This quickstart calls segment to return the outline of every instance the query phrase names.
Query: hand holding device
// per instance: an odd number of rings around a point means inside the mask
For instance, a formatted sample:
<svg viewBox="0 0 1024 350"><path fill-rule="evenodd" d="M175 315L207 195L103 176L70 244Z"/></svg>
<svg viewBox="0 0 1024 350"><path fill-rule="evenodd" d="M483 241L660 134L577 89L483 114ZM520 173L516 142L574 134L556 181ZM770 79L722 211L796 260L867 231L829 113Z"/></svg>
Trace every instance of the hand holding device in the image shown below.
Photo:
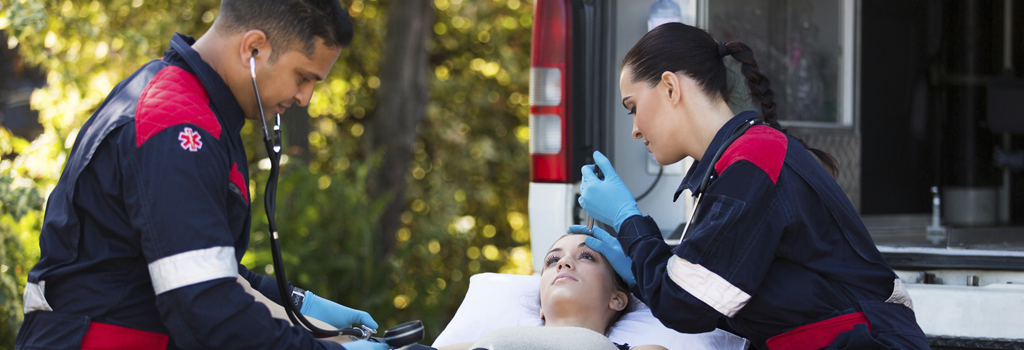
<svg viewBox="0 0 1024 350"><path fill-rule="evenodd" d="M330 300L322 298L309 291L306 291L300 311L302 315L315 318L325 322L337 328L342 328L349 327L354 324L365 325L373 329L378 328L378 325L369 314L363 311L357 310L338 304Z"/></svg>
<svg viewBox="0 0 1024 350"><path fill-rule="evenodd" d="M388 350L392 347L386 343L382 343L369 341L365 340L356 340L356 341L340 344L347 350Z"/></svg>
<svg viewBox="0 0 1024 350"><path fill-rule="evenodd" d="M627 284L631 289L636 283L635 278L632 272L632 260L624 253L623 249L617 239L600 228L595 228L588 230L584 225L571 225L568 231L570 233L578 233L592 235L589 237L585 238L585 244L592 249L602 254L609 262L612 266L614 270Z"/></svg>
<svg viewBox="0 0 1024 350"><path fill-rule="evenodd" d="M595 165L585 165L582 169L581 195L578 201L583 209L592 217L599 221L613 225L614 229L618 231L623 222L628 218L634 215L642 215L638 209L632 193L619 177L608 159L600 151L595 151L593 156L595 161ZM604 175L604 179L599 178L594 169L598 167Z"/></svg>

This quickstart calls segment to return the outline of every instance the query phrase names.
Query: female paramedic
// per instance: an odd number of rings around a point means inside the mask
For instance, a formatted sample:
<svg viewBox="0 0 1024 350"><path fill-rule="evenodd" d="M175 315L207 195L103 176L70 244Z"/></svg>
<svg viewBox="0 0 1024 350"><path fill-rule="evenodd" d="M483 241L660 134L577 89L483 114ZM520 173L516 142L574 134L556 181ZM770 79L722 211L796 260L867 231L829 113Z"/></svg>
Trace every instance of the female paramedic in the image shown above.
<svg viewBox="0 0 1024 350"><path fill-rule="evenodd" d="M749 339L757 349L928 349L926 338L916 322L910 299L900 280L878 251L858 215L833 178L810 153L814 153L834 175L838 170L834 158L819 150L810 149L779 126L769 80L759 72L750 47L740 42L719 43L703 30L679 23L668 23L649 32L625 55L619 80L624 106L634 118L633 138L641 139L660 164L672 164L690 155L696 159L674 196L689 189L699 201L682 243L673 248L666 244L655 221L639 212L631 192L618 177L607 158L595 151L595 162L604 175L603 181L595 173L593 165L583 167L580 204L590 216L615 228L617 238L595 227L586 244L606 256L618 273L633 285L631 289L665 325L684 333L708 332L719 326ZM750 111L734 114L728 104L726 55L740 62L752 102L757 104L761 113ZM586 226L572 226L569 232L587 232Z"/></svg>

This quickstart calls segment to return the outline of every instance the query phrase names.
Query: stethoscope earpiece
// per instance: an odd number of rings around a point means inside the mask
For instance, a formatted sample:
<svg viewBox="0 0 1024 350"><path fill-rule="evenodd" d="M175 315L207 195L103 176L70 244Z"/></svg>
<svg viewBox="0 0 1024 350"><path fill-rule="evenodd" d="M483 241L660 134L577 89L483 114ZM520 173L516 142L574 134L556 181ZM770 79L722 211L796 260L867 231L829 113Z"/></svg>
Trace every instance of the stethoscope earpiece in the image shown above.
<svg viewBox="0 0 1024 350"><path fill-rule="evenodd" d="M281 145L280 142L280 114L276 114L276 123L273 128L274 130L274 137L272 140L266 121L266 119L256 80L255 65L255 58L258 53L258 49L253 49L250 59L250 73L259 109L259 116L264 133L264 141L268 143L273 142L273 149L275 153L280 152Z"/></svg>

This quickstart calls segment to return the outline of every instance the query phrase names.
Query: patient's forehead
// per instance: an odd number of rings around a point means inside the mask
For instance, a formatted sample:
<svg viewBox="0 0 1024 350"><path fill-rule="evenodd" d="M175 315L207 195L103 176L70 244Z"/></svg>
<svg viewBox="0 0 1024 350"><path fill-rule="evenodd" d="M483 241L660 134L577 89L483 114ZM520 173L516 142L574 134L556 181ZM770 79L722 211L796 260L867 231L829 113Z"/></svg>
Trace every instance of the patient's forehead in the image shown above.
<svg viewBox="0 0 1024 350"><path fill-rule="evenodd" d="M560 249L563 251L574 251L580 248L580 243L583 243L587 235L581 234L569 234L560 238L549 248L548 253L556 249Z"/></svg>

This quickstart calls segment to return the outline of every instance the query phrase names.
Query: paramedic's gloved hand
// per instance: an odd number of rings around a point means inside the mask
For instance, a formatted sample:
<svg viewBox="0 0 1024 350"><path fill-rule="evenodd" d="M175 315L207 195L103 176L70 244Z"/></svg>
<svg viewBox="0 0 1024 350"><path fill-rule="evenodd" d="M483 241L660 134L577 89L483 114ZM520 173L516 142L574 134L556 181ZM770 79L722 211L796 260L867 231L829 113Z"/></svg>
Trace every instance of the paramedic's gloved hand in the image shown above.
<svg viewBox="0 0 1024 350"><path fill-rule="evenodd" d="M585 165L582 169L582 181L580 187L581 195L578 201L582 208L592 217L601 222L612 225L617 233L624 221L628 218L635 215L642 215L638 209L632 193L622 181L608 159L600 151L595 151L593 155L596 164L604 175L604 180L599 179L594 172L594 165Z"/></svg>
<svg viewBox="0 0 1024 350"><path fill-rule="evenodd" d="M367 312L353 309L336 303L327 299L322 298L306 290L300 311L304 316L312 317L325 322L337 328L351 327L354 325L364 325L377 330L378 325Z"/></svg>
<svg viewBox="0 0 1024 350"><path fill-rule="evenodd" d="M355 341L341 344L346 350L388 350L392 348L386 343L378 343L372 342L365 340L359 340Z"/></svg>
<svg viewBox="0 0 1024 350"><path fill-rule="evenodd" d="M615 271L627 284L631 288L637 283L631 269L632 265L632 260L624 252L618 240L600 228L594 227L592 232L587 230L586 226L582 225L571 225L568 231L570 233L587 234L592 236L585 238L585 244L592 249L602 254L609 262Z"/></svg>

